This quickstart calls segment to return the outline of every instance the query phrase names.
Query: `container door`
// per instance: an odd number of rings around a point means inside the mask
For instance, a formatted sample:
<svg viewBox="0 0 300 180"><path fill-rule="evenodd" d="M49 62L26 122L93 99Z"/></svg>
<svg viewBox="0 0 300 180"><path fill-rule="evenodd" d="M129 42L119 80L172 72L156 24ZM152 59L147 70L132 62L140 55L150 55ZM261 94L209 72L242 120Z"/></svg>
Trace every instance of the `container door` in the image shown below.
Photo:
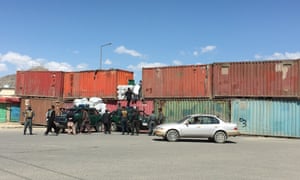
<svg viewBox="0 0 300 180"><path fill-rule="evenodd" d="M248 128L250 119L248 113L248 105L247 101L243 102L245 101L234 100L232 106L232 122L237 124L238 125L238 129L241 133L245 133L245 132L249 133Z"/></svg>
<svg viewBox="0 0 300 180"><path fill-rule="evenodd" d="M6 118L7 106L6 104L0 104L0 123L6 122Z"/></svg>
<svg viewBox="0 0 300 180"><path fill-rule="evenodd" d="M10 123L11 122L19 122L20 121L19 117L20 119L20 106L14 105L11 106Z"/></svg>

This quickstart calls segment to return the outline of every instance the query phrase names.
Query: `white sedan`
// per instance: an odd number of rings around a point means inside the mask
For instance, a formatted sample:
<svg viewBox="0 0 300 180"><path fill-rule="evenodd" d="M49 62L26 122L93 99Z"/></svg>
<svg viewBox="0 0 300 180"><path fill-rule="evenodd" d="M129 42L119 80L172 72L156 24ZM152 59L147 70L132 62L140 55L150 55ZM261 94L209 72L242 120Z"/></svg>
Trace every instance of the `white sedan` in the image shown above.
<svg viewBox="0 0 300 180"><path fill-rule="evenodd" d="M227 138L230 136L237 136L240 134L237 127L237 124L225 122L216 116L207 114L192 114L194 115L189 115L185 117L176 123L164 124L158 125L154 130L154 135L162 137L167 140L172 142L177 140L181 138L208 138L209 140L213 140L218 143L222 143L226 142Z"/></svg>

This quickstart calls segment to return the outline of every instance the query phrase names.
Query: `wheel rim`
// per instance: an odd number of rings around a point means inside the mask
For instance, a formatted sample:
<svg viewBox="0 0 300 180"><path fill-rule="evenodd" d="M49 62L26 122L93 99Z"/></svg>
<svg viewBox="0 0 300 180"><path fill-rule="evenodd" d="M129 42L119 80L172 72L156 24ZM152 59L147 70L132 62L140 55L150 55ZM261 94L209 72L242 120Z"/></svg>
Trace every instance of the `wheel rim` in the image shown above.
<svg viewBox="0 0 300 180"><path fill-rule="evenodd" d="M178 138L178 134L176 130L171 130L167 133L167 137L168 141L176 141Z"/></svg>
<svg viewBox="0 0 300 180"><path fill-rule="evenodd" d="M215 141L218 143L224 143L226 140L226 134L223 132L217 132L215 136Z"/></svg>

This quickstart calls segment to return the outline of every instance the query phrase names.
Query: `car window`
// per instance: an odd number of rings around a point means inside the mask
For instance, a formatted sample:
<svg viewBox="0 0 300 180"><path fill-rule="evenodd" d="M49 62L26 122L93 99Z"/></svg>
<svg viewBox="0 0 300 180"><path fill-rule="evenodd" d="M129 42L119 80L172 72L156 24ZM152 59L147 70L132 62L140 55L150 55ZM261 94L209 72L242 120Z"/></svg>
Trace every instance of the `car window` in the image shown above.
<svg viewBox="0 0 300 180"><path fill-rule="evenodd" d="M219 121L215 118L214 117L202 116L203 117L198 117L198 119L199 119L201 124L219 124Z"/></svg>
<svg viewBox="0 0 300 180"><path fill-rule="evenodd" d="M189 116L187 116L182 119L176 122L179 124L183 123L184 122L191 117Z"/></svg>
<svg viewBox="0 0 300 180"><path fill-rule="evenodd" d="M193 124L201 124L201 120L199 118L201 117L194 117L192 123Z"/></svg>

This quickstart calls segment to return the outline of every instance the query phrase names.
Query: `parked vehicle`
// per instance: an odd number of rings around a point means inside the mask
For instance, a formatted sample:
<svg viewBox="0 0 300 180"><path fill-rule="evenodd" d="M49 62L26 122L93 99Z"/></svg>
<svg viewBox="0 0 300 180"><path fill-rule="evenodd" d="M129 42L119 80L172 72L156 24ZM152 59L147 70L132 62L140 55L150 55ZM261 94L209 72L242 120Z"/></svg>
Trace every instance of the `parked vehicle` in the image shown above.
<svg viewBox="0 0 300 180"><path fill-rule="evenodd" d="M194 115L189 115L180 120L176 123L168 124L162 124L157 126L154 130L154 135L162 137L167 140L173 142L179 139L184 138L208 138L209 140L213 140L217 143L222 143L226 142L227 138L230 136L237 136L240 134L237 127L237 124L231 123L227 123L222 120L215 115L203 114L192 114Z"/></svg>
<svg viewBox="0 0 300 180"><path fill-rule="evenodd" d="M120 131L121 129L121 109L119 109L111 112L112 116L112 120L111 129L113 131ZM140 129L143 130L149 129L148 128L148 121L149 117L145 112L141 111L140 112L139 120L141 121L140 125ZM127 107L126 110L127 110L129 119L130 119L132 115L133 107ZM129 129L130 131L130 126Z"/></svg>
<svg viewBox="0 0 300 180"><path fill-rule="evenodd" d="M77 131L78 133L82 122L82 115L81 108L70 108L72 109L67 109L65 114L58 116L56 116L55 121L55 122L59 124L60 127L64 132L66 128L67 130L67 126L68 118L72 118L73 120L73 122L77 122ZM101 114L94 108L86 108L88 111L89 116L90 120L90 126L94 128L96 132L99 132L101 129L102 124L101 121Z"/></svg>

